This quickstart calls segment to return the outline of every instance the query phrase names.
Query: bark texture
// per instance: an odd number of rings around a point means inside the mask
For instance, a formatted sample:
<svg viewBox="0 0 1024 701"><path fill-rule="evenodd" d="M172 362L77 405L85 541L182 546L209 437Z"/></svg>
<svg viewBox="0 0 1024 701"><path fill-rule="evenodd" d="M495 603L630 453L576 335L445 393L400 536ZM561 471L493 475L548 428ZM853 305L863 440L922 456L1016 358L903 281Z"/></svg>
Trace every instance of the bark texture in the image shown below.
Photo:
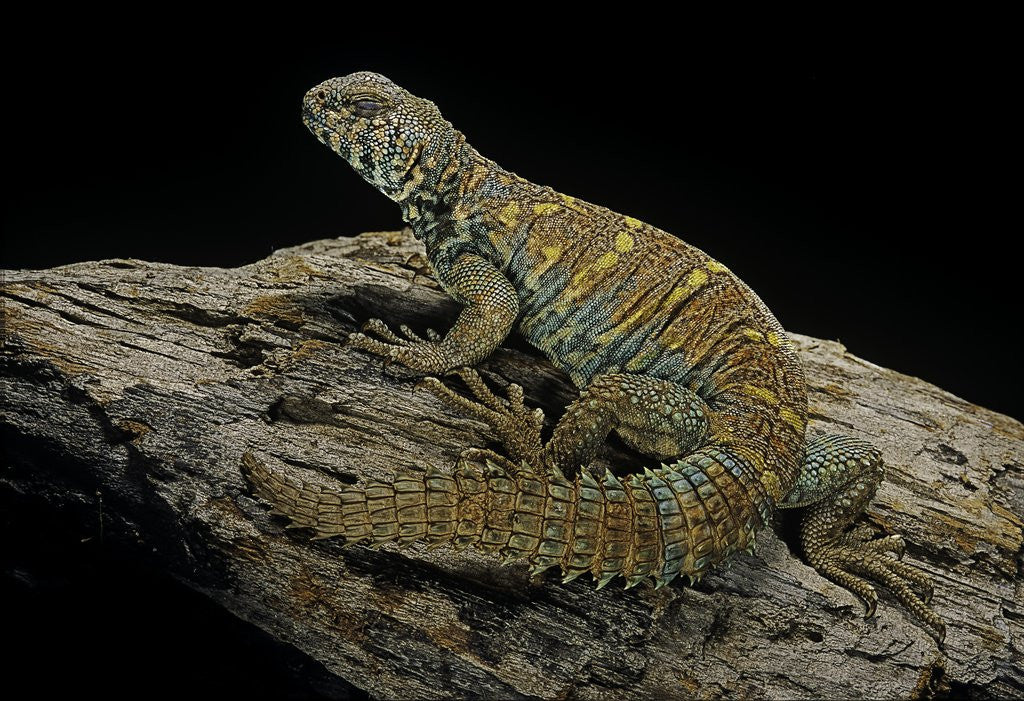
<svg viewBox="0 0 1024 701"><path fill-rule="evenodd" d="M407 231L314 242L237 269L189 268L130 260L89 262L48 270L3 273L0 430L9 456L0 487L95 521L101 505L107 546L133 549L239 616L310 656L373 697L642 699L672 697L926 697L939 695L1024 696L1024 524L1024 426L921 381L853 357L839 343L795 335L810 383L811 433L842 432L872 440L883 452L888 474L871 507L868 524L907 537L907 560L928 572L936 581L935 607L948 623L944 650L883 589L877 617L865 621L861 602L813 572L773 531L762 531L756 556L741 554L693 588L683 586L594 589L588 577L563 586L554 575L531 581L525 564L504 566L490 556L441 550L351 547L289 529L252 497L239 469L243 456L312 481L388 477L397 466L448 469L464 447L494 445L483 425L449 411L427 392L412 393L409 373L342 345L347 334L369 317L444 331L458 310L426 275L423 253ZM515 337L481 368L492 383L518 382L553 422L576 393L564 376ZM644 459L613 444L603 457L618 470L641 468Z"/></svg>

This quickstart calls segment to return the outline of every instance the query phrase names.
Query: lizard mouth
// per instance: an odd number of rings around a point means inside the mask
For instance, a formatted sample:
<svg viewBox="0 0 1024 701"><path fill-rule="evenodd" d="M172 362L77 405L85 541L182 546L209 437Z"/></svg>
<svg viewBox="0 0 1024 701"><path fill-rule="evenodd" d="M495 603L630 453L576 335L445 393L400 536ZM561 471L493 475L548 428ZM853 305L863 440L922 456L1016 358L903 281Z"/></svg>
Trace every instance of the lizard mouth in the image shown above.
<svg viewBox="0 0 1024 701"><path fill-rule="evenodd" d="M343 133L330 124L324 111L314 111L304 107L302 115L303 123L316 137L319 141L333 150L335 150L335 143L341 143L341 140L331 138L333 134L343 139Z"/></svg>
<svg viewBox="0 0 1024 701"><path fill-rule="evenodd" d="M311 123L323 123L325 117L326 109L322 107L318 109L308 105L304 105L302 111L303 120L307 125Z"/></svg>
<svg viewBox="0 0 1024 701"><path fill-rule="evenodd" d="M315 113L308 109L303 109L302 116L303 124L315 135L323 142L325 138L320 133L326 130L326 125L321 115Z"/></svg>

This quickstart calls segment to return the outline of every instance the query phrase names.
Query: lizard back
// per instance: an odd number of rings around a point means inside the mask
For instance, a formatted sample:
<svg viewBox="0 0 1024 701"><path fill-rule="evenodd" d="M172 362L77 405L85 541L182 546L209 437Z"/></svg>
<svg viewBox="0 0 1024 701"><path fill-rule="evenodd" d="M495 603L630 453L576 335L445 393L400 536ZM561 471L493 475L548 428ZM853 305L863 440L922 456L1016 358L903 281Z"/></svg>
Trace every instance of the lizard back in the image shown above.
<svg viewBox="0 0 1024 701"><path fill-rule="evenodd" d="M806 386L799 359L781 326L757 295L725 266L680 239L642 221L526 181L479 156L475 187L462 190L475 201L462 207L483 212L475 238L482 253L510 278L520 297L519 331L581 388L602 373L626 372L679 382L704 399L717 414L716 430L726 445L736 443L759 468L776 474L782 492L789 489L803 459L806 421Z"/></svg>

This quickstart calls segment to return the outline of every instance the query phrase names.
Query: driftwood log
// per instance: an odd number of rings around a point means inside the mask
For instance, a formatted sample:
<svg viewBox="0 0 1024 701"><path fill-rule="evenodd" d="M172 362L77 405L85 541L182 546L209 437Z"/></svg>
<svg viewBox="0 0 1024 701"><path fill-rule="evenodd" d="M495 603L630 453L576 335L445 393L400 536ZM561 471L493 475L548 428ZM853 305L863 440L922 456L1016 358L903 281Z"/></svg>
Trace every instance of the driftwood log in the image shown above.
<svg viewBox="0 0 1024 701"><path fill-rule="evenodd" d="M417 547L349 548L290 529L252 497L239 469L244 458L314 481L386 477L395 467L450 467L463 447L493 445L484 425L449 411L427 392L412 392L409 373L344 346L345 336L369 317L444 329L458 311L427 275L421 249L406 231L313 242L237 269L189 268L130 260L89 262L48 270L3 273L0 427L11 467L0 478L1 488L92 519L101 499L108 546L143 552L178 579L377 698L431 698L900 697L1024 695L1024 586L1024 426L925 383L853 357L838 343L795 335L809 377L813 433L840 431L868 438L881 448L889 470L866 521L879 529L905 534L908 559L936 580L935 608L948 623L943 649L885 592L875 618L864 620L862 603L806 566L790 546L791 522L761 533L756 555L741 554L696 586L595 590L586 577L564 586L553 576L531 581L525 565L503 566L488 556ZM553 421L575 394L565 377L515 337L482 368L492 382L517 381ZM619 470L640 468L644 459L614 444L603 457Z"/></svg>

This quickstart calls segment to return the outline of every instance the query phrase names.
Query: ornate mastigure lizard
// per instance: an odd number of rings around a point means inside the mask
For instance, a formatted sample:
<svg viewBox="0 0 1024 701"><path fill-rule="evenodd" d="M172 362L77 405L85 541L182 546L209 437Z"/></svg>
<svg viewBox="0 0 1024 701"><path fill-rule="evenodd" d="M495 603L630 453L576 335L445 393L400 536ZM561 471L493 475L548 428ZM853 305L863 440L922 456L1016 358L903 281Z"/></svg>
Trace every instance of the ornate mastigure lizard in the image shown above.
<svg viewBox="0 0 1024 701"><path fill-rule="evenodd" d="M362 72L326 81L305 95L302 118L310 130L368 181L401 206L404 218L423 242L440 286L464 306L453 328L443 337L431 331L423 339L404 327L397 334L373 319L349 343L432 376L457 371L479 401L465 399L431 376L422 383L448 403L490 424L508 453L468 449L452 473L402 471L392 482L325 489L250 464L246 471L257 492L297 524L314 528L318 537L343 536L351 542L425 541L479 549L530 562L535 573L558 566L567 580L589 571L601 587L620 574L631 587L650 577L660 587L681 573L696 579L735 551L752 549L756 533L777 509L804 508L799 538L807 560L817 571L863 598L871 615L878 599L870 580L884 585L942 639L944 623L927 605L933 590L927 575L899 560L905 545L898 534L872 539L864 528L849 528L876 492L884 471L879 452L863 440L831 434L806 443L807 399L802 368L784 330L755 293L720 263L669 234L640 221L530 183L481 156L434 106L376 73ZM582 389L545 444L541 441L542 412L525 408L521 387L509 385L506 399L496 397L470 367L489 356L517 323L522 334ZM598 481L586 469L612 430L639 452L669 464L621 479L609 473Z"/></svg>

